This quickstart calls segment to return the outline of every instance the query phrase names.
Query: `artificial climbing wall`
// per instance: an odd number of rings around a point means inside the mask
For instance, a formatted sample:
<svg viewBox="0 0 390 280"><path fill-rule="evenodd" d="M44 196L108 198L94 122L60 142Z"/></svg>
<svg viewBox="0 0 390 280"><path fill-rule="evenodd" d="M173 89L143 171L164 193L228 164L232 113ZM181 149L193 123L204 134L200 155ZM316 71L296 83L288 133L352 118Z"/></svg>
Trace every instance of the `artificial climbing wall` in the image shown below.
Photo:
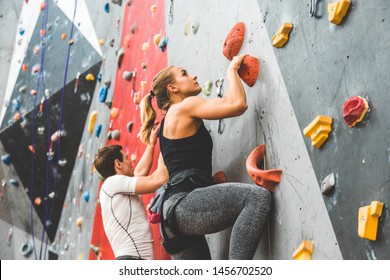
<svg viewBox="0 0 390 280"><path fill-rule="evenodd" d="M282 49L275 49L275 55L301 132L317 115L325 115L333 118L332 130L326 143L319 149L312 146L309 138L303 138L319 184L330 173L336 174L336 184L334 192L327 196L322 196L340 247L344 259L390 259L390 243L389 239L390 227L388 220L389 210L390 185L389 114L387 107L389 100L389 81L386 70L390 60L387 49L390 42L390 34L386 31L390 28L389 2L384 0L376 1L352 1L349 10L341 23L337 25L329 23L327 5L330 1L318 1L316 16L310 17L308 4L301 1L258 1L264 24L271 36L283 22L292 22L294 26L289 42ZM370 205L374 200L385 204L380 218L376 242L358 237L358 211L360 207ZM343 118L342 108L345 101L352 96L361 96L367 99L370 109L363 121L354 127L349 128Z"/></svg>
<svg viewBox="0 0 390 280"><path fill-rule="evenodd" d="M246 157L258 144L266 144L266 169L279 168L283 170L280 183L273 195L273 209L270 220L255 258L292 259L295 251L304 239L314 243L313 259L389 259L389 225L387 221L389 189L389 156L388 127L386 66L390 60L386 50L389 40L387 10L390 4L386 1L353 1L349 10L341 25L336 25L328 21L327 4L332 1L319 1L315 17L310 17L308 1L292 1L191 1L184 4L177 1L166 1L167 33L170 39L168 52L169 64L180 65L197 76L200 83L225 77L229 62L222 54L222 47L227 34L237 22L242 21L246 27L245 39L240 53L246 53L259 58L260 71L256 84L250 88L245 85L249 107L244 116L225 120L223 132L218 134L218 121L208 122L214 142L213 161L214 171L225 170L229 181L251 182L245 170ZM358 212L360 207L370 205L371 201L379 201L385 204L379 220L377 240L371 241L358 237ZM342 118L342 107L345 100L356 95L367 97L371 109L361 123L352 129L348 127ZM303 129L319 115L326 115L333 119L332 129L326 142L320 149L313 147L310 139L303 135ZM208 236L214 258L227 258L229 235L228 231ZM272 38L282 24L287 22L294 24L289 39L284 48L273 48ZM334 191L327 196L321 194L320 187L322 181L330 172L335 174L336 182ZM211 97L217 97L215 85L212 90ZM192 28L199 25L199 29L195 34Z"/></svg>

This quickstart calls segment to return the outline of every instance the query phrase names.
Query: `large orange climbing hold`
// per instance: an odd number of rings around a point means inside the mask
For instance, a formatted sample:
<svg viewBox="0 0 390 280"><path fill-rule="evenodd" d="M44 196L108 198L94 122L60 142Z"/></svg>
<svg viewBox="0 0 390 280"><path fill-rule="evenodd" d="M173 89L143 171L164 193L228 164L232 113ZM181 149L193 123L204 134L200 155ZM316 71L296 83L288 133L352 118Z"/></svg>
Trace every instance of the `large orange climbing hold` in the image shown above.
<svg viewBox="0 0 390 280"><path fill-rule="evenodd" d="M354 127L357 123L361 122L365 115L368 110L369 106L367 101L365 98L358 96L353 96L344 102L343 107L343 117L346 123L349 127Z"/></svg>
<svg viewBox="0 0 390 280"><path fill-rule="evenodd" d="M238 71L238 73L241 79L250 87L252 87L255 83L256 82L259 71L259 62L257 58L248 55L246 56L245 56L240 67Z"/></svg>
<svg viewBox="0 0 390 280"><path fill-rule="evenodd" d="M256 184L265 188L274 193L276 187L280 182L280 178L282 173L282 169L276 169L264 170L265 145L264 144L255 148L249 155L246 162L246 168L249 175Z"/></svg>
<svg viewBox="0 0 390 280"><path fill-rule="evenodd" d="M242 22L238 22L230 31L227 36L224 43L223 48L223 53L226 58L230 60L232 60L234 56L236 56L239 52L242 46L244 40L245 34L245 24Z"/></svg>

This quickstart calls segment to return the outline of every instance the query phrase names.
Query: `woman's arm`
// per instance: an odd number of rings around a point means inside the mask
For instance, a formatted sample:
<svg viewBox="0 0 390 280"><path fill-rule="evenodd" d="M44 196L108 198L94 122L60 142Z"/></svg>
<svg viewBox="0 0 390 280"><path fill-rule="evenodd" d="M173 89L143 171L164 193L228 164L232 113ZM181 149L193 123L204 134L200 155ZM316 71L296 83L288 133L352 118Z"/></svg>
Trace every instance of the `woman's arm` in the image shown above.
<svg viewBox="0 0 390 280"><path fill-rule="evenodd" d="M186 98L182 103L182 108L190 117L213 120L238 116L244 113L247 108L247 104L245 91L238 73L238 69L240 68L242 61L246 54L242 54L242 55L234 57L227 71L227 79L228 87L225 94L222 98L216 98L206 99L196 96Z"/></svg>
<svg viewBox="0 0 390 280"><path fill-rule="evenodd" d="M138 194L143 194L152 193L155 191L169 180L169 177L168 172L163 160L161 153L160 153L158 161L158 165L156 169L151 175L144 177L138 177L137 180L135 189L135 193Z"/></svg>
<svg viewBox="0 0 390 280"><path fill-rule="evenodd" d="M154 148L157 141L158 132L160 127L160 123L157 123L152 130L150 138L150 143L146 148L142 156L134 170L134 176L146 176L148 175L153 163Z"/></svg>

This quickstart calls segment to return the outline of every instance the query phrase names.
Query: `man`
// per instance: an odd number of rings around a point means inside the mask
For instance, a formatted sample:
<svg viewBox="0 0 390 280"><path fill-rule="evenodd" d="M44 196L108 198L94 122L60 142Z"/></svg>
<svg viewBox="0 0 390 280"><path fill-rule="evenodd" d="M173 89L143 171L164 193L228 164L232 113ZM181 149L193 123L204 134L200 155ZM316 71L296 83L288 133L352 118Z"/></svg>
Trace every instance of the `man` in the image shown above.
<svg viewBox="0 0 390 280"><path fill-rule="evenodd" d="M96 169L105 180L101 188L99 195L102 212L103 223L105 231L115 255L116 259L122 260L145 259L154 259L153 241L149 223L147 217L143 202L140 195L150 193L152 193L168 180L168 174L161 155L159 157L157 169L152 174L148 176L153 160L154 147L157 141L157 135L159 128L158 124L153 130L150 137L151 142L147 147L139 162L134 170L128 155L123 151L121 146L117 145L110 145L100 148L95 156L94 165Z"/></svg>

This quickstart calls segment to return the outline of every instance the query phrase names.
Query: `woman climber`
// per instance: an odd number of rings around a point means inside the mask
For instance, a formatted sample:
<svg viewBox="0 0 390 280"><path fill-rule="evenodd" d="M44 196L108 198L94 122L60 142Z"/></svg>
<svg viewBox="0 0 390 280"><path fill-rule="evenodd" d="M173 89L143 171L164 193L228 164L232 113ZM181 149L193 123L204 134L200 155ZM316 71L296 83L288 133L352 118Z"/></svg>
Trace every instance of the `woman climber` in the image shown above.
<svg viewBox="0 0 390 280"><path fill-rule="evenodd" d="M154 77L150 91L141 102L141 115L142 127L140 133L142 142L148 143L154 122L156 118L156 113L152 105L152 99L156 98L158 108L165 113L159 133L161 152L169 173L169 183L165 185L164 189L161 224L160 228L163 236L163 245L173 259L211 259L210 252L204 235L221 231L232 226L229 255L229 259L252 259L259 243L261 234L269 213L271 204L271 196L269 191L254 185L242 183L231 183L213 184L211 177L212 171L212 139L204 125L203 120L215 120L242 115L247 110L246 94L238 74L238 70L245 55L234 57L227 71L228 88L224 97L205 99L197 96L202 90L197 81L197 77L191 75L181 67L172 66L161 71Z"/></svg>

